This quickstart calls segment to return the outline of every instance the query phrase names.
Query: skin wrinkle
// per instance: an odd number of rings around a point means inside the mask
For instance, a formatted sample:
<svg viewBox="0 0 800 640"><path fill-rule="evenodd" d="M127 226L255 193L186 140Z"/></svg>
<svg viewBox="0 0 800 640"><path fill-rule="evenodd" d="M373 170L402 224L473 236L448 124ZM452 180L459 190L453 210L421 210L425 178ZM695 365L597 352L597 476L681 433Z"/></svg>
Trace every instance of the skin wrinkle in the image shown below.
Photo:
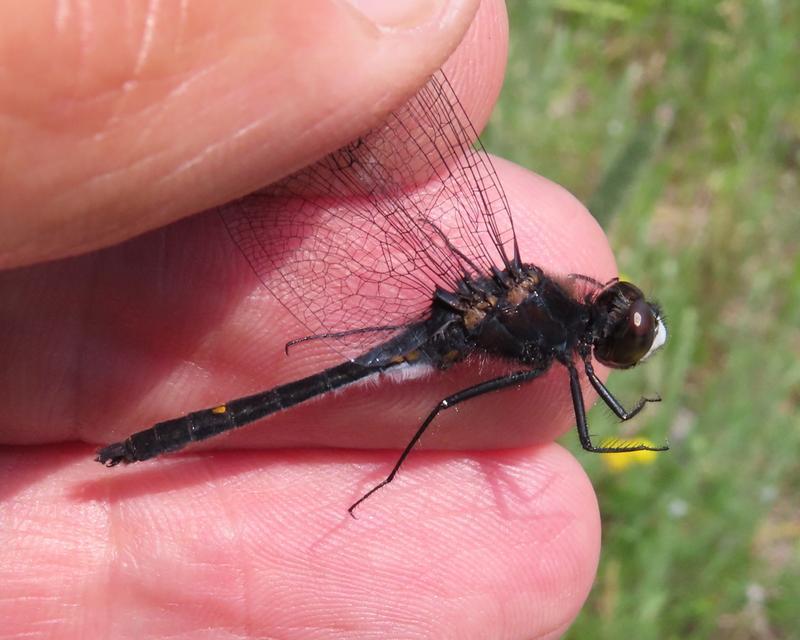
<svg viewBox="0 0 800 640"><path fill-rule="evenodd" d="M225 138L217 141L201 150L190 159L178 165L171 171L161 176L150 184L159 185L174 179L188 171L218 150L230 144L234 141L246 136L252 131L263 125L274 117L274 114L269 114L239 128Z"/></svg>
<svg viewBox="0 0 800 640"><path fill-rule="evenodd" d="M332 109L321 117L315 120L315 122L307 129L302 132L299 137L300 140L309 139L314 139L318 129L322 128L324 132L325 126L329 120L335 120L335 117L338 112L337 109ZM292 172L301 169L309 163L304 164L299 166L292 170ZM324 157L325 154L318 156L318 159ZM331 149L332 152L335 149Z"/></svg>
<svg viewBox="0 0 800 640"><path fill-rule="evenodd" d="M83 102L88 105L114 99L116 106L112 109L108 118L96 124L98 129L92 136L92 142L101 142L107 139L114 133L113 129L122 119L130 117L130 114L125 114L124 118L120 114L124 112L127 96L143 86L141 82L134 77L123 84L121 93L119 87L112 87ZM151 121L155 116L148 117L148 110L158 109L164 111L173 106L171 98L184 93L191 84L211 73L223 61L219 61L210 66L206 66L192 74L185 80L169 91L162 100L151 102L137 117ZM117 174L144 166L148 160L156 159L171 149L163 146L156 155L150 155L138 160L132 165L128 163L115 169L111 169L102 173L93 175L82 182L79 188L91 187L93 182L100 182L107 179L116 179ZM134 71L134 76L140 72L138 61L137 67Z"/></svg>
<svg viewBox="0 0 800 640"><path fill-rule="evenodd" d="M85 178L81 183L77 184L71 189L61 193L62 197L70 197L70 191L77 190L81 191L95 189L102 191L104 182L115 181L118 175L142 170L165 154L172 151L166 147L161 147L155 154L151 154L137 159L132 162L122 163L118 166ZM101 237L114 237L115 228L111 227ZM106 189L111 201L116 189ZM158 215L158 207L154 206L152 210L154 215ZM127 226L129 221L123 219L121 222Z"/></svg>
<svg viewBox="0 0 800 640"><path fill-rule="evenodd" d="M182 163L169 172L158 176L155 180L151 180L151 185L159 185L164 184L190 170L195 166L214 152L235 140L245 137L248 133L263 125L276 116L273 112L268 114L238 129L231 135L219 140L203 149L188 161ZM118 174L147 167L148 163L155 161L172 150L167 147L162 147L155 153L139 159L133 164L129 164L113 169L102 174L93 176L84 182L85 186L104 179L114 179ZM213 72L221 61L206 67L190 77L167 94L166 98L185 92L189 84ZM148 107L153 108L157 106L164 110L171 102L168 98ZM306 131L304 135L311 135L316 127L324 125L328 118L324 118L316 123L312 128ZM333 117L337 112L333 111L329 117Z"/></svg>
<svg viewBox="0 0 800 640"><path fill-rule="evenodd" d="M185 94L187 89L193 83L211 74L224 61L217 61L199 68L194 68L182 74L187 77L168 90L163 96L161 100L151 102L136 114L125 114L125 118L131 119L133 118L146 119L149 125L160 115L168 112L175 107L175 98ZM119 120L119 114L123 112L127 97L135 90L145 86L138 80L134 78L124 82L122 94L116 102L118 107L112 110L112 115L103 128L107 129ZM158 155L147 157L157 157L167 150L171 150L169 146L160 146ZM161 75L157 81L168 79L171 83L174 77ZM118 89L112 88L107 92L111 94L118 93ZM201 115L205 110L197 110L194 115ZM175 74L180 75L181 71ZM152 116L148 117L152 111Z"/></svg>
<svg viewBox="0 0 800 640"><path fill-rule="evenodd" d="M151 183L156 185L165 183L188 171L215 151L229 144L233 141L246 136L250 132L277 116L275 113L270 113L238 129L231 135L207 147L190 160L179 165L172 171L160 177ZM303 132L297 139L313 138L319 127L324 131L329 120L338 118L338 109L333 109L321 118L317 119L314 124ZM300 161L294 169L274 178L268 185L308 165L309 161ZM325 155L312 159L313 162Z"/></svg>
<svg viewBox="0 0 800 640"><path fill-rule="evenodd" d="M199 68L193 68L186 78L174 86L165 96L165 101L170 101L174 98L185 94L192 84L208 76L211 72L217 68L221 61L216 61Z"/></svg>
<svg viewBox="0 0 800 640"><path fill-rule="evenodd" d="M122 166L111 168L105 171L83 178L71 187L62 190L59 194L60 198L70 198L73 192L84 192L87 188L102 191L104 190L103 183L114 180L117 175L136 170L139 166L156 157L149 156L136 160L133 164L129 163ZM115 229L112 227L107 229L100 237L104 237L114 238ZM113 201L113 197L116 192L116 189L105 189L108 195L109 200ZM80 246L75 249L75 252L79 252L81 248ZM123 220L120 222L127 226L127 222ZM164 149L159 152L159 154L168 151Z"/></svg>
<svg viewBox="0 0 800 640"><path fill-rule="evenodd" d="M65 129L63 120L53 120L48 112L44 114L35 112L18 110L13 113L2 113L0 116L17 125L27 125L36 132L53 135L65 135ZM93 93L91 97L69 98L71 102L69 106L71 108L73 104L79 104L86 108L94 108L98 105L102 106L103 102L111 102L120 92L119 87L112 87ZM97 130L92 137L102 134L105 138L107 126L113 122L114 110L109 108L110 115L106 119L97 121L93 128ZM79 143L82 139L79 132L67 131L68 135L75 136ZM72 125L72 122L67 122L66 125Z"/></svg>
<svg viewBox="0 0 800 640"><path fill-rule="evenodd" d="M159 0L149 0L144 21L144 28L141 35L140 43L135 62L133 72L133 79L139 78L153 48L154 36L157 23L157 18L161 4Z"/></svg>
<svg viewBox="0 0 800 640"><path fill-rule="evenodd" d="M146 119L150 125L160 114L168 113L170 109L174 107L174 98L184 95L191 84L203 79L216 70L223 61L218 61L198 69L192 69L187 75L186 79L181 81L167 92L161 101L153 101L134 116L140 119ZM155 154L150 154L146 158L158 158L172 149L167 145L161 145ZM116 122L117 116L121 111L127 96L123 95L118 101L120 107L108 122L109 126ZM135 83L135 89L143 85L137 80L130 80L124 84ZM195 116L199 116L205 111L202 109L195 112ZM131 118L133 114L127 114L126 117ZM129 169L131 165L126 165L125 170ZM109 93L117 92L114 88ZM131 93L125 90L125 94ZM149 116L150 111L153 115Z"/></svg>
<svg viewBox="0 0 800 640"><path fill-rule="evenodd" d="M221 510L227 520L230 531L234 532L238 544L233 545L243 554L246 547L245 538L242 533L241 527L237 526L237 522L241 522L242 518L236 518L229 506L236 504L235 493L229 489L225 482L215 481L212 466L212 460L208 459L204 465L208 472L209 484L216 490ZM244 637L257 637L257 627L253 613L252 586L254 582L252 578L252 565L246 558L240 565L239 575L240 579L240 599L244 606L244 615L241 623L244 628ZM231 494L232 500L228 496L222 494Z"/></svg>

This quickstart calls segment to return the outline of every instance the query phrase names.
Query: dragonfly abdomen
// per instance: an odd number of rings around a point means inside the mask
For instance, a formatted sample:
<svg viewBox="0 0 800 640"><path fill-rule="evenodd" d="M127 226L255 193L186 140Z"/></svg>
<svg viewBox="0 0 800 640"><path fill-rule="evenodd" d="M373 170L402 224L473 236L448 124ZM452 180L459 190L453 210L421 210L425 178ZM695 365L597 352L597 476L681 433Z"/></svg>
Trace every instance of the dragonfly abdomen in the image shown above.
<svg viewBox="0 0 800 640"><path fill-rule="evenodd" d="M279 386L261 393L237 399L212 408L190 413L184 416L158 423L150 428L133 434L123 441L106 446L99 451L96 460L108 466L147 460L162 454L179 450L190 444L245 425L357 381L385 369L386 365L369 366L356 362L348 361L311 376Z"/></svg>

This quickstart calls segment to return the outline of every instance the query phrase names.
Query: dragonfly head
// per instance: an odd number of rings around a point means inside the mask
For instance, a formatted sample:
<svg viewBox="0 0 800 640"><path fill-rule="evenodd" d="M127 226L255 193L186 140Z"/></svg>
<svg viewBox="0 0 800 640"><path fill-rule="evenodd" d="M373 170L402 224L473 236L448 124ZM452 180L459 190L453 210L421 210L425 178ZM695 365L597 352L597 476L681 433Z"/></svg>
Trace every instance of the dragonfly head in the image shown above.
<svg viewBox="0 0 800 640"><path fill-rule="evenodd" d="M646 299L642 291L629 282L616 281L600 291L594 299L593 306L595 321L594 354L598 361L610 367L619 369L630 368L647 358L666 342L667 332L658 306Z"/></svg>

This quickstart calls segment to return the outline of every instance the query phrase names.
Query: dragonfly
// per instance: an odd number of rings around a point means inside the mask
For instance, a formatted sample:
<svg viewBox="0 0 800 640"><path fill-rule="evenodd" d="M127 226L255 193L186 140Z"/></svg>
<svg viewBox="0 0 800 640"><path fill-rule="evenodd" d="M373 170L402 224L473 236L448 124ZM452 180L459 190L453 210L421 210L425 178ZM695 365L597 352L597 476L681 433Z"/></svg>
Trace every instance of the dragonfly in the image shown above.
<svg viewBox="0 0 800 640"><path fill-rule="evenodd" d="M349 507L350 515L363 501L393 481L412 450L440 413L474 398L533 381L554 366L566 368L580 445L588 452L609 453L669 449L643 443L600 445L591 440L580 381L581 370L601 399L621 421L627 421L660 397L642 397L627 410L598 377L592 360L616 369L628 369L647 359L665 343L668 334L660 308L632 283L614 278L604 283L584 274L556 274L523 260L517 241L511 209L492 163L445 73L437 71L417 94L389 115L381 125L310 166L270 186L221 207L219 213L228 232L265 288L295 316L309 334L287 343L287 349L311 340L325 342L342 357L340 363L298 380L159 423L100 449L95 460L109 467L148 460L241 427L351 385L388 376L417 377L487 358L504 363L503 373L448 395L431 408L385 478Z"/></svg>

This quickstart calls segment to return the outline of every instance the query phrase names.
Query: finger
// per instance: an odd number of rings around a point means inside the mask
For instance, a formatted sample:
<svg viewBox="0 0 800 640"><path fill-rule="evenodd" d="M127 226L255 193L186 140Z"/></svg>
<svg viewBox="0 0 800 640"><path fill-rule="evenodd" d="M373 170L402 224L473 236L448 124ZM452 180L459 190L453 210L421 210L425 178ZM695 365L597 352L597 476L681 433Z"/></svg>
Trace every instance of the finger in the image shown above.
<svg viewBox="0 0 800 640"><path fill-rule="evenodd" d="M15 364L0 370L1 435L7 443L41 443L81 437L97 444L117 440L154 423L316 373L342 359L322 343L309 343L285 355L284 342L306 334L287 309L277 303L260 284L214 214L195 217L110 250L1 275L3 334L17 339L3 342L4 361ZM493 375L491 368L462 365L424 379L354 388L281 413L230 436L209 441L206 446L284 446L401 447L436 403L448 394ZM511 164L495 159L501 182L505 185L517 227L523 259L557 273L584 273L604 280L616 273L605 236L584 207L561 187ZM573 424L567 379L557 370L530 384L469 401L460 411L443 412L422 445L434 447L505 447L550 441ZM465 410L492 429L459 426ZM502 410L503 424L496 424L497 411Z"/></svg>
<svg viewBox="0 0 800 640"><path fill-rule="evenodd" d="M4 589L0 610L6 633L19 637L46 626L52 635L61 636L88 625L93 637L134 638L219 633L244 637L321 638L424 637L447 638L552 638L572 621L586 597L595 573L599 546L599 517L591 486L576 461L563 450L553 445L534 450L483 454L455 459L431 453L416 455L395 482L363 504L354 521L345 508L386 470L389 460L338 452L237 452L188 456L151 467L131 467L114 476L89 461L84 447L11 451L0 454L0 486L5 498L0 507L0 576Z"/></svg>
<svg viewBox="0 0 800 640"><path fill-rule="evenodd" d="M0 6L0 138L3 142L0 157L0 268L71 255L112 244L259 188L325 154L371 127L408 96L448 57L464 34L475 11L476 0L442 0L436 3L412 2L407 10L396 4L307 0L289 3L238 2L235 10L215 2L168 3L132 2L125 13L101 2L54 6L49 1ZM505 38L474 44L485 51L505 47ZM496 0L490 0L482 14L490 18L502 12ZM477 67L501 59L492 52ZM380 8L375 15L362 8L372 4Z"/></svg>

